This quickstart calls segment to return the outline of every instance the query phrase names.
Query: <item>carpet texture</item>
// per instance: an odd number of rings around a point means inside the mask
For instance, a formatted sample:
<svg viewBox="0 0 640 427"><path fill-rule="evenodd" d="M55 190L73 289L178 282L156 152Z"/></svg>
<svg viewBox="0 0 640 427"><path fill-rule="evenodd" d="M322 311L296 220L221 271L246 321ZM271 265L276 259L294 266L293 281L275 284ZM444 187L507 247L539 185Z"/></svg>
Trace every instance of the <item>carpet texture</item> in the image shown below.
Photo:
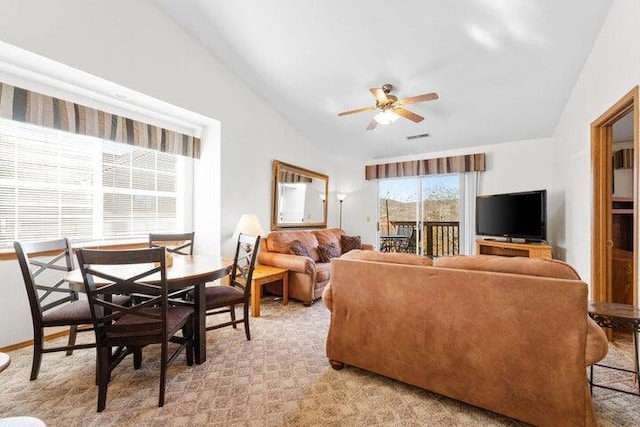
<svg viewBox="0 0 640 427"><path fill-rule="evenodd" d="M521 426L525 424L439 395L352 367L337 371L332 370L325 355L325 342L330 315L320 301L307 309L295 301L286 306L265 297L260 318L251 318L251 341L246 341L243 329L225 328L207 332L207 363L188 367L183 355L169 367L165 406L157 408L159 383L158 346L145 348L142 368L134 372L132 359L127 359L114 371L108 391L106 410L96 413L97 388L94 384L95 350L77 350L70 358L61 353L45 354L38 380L29 381L31 348L11 352L12 363L0 376L0 417L27 415L40 418L50 426L294 426ZM594 404L599 426L640 426L640 398L602 389L594 389ZM632 375L599 369L595 379L620 387L635 388ZM631 341L613 345L605 362L630 367Z"/></svg>

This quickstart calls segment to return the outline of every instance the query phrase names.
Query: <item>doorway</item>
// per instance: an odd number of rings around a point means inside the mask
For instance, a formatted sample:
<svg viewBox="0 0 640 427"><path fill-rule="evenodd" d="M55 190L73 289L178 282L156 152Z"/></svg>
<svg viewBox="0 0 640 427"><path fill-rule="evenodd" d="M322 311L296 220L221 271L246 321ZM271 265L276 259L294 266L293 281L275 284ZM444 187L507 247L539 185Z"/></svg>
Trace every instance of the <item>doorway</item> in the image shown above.
<svg viewBox="0 0 640 427"><path fill-rule="evenodd" d="M591 299L595 301L623 303L637 305L638 301L637 283L638 221L638 87L635 87L591 124L591 140L593 176L593 187L592 262Z"/></svg>

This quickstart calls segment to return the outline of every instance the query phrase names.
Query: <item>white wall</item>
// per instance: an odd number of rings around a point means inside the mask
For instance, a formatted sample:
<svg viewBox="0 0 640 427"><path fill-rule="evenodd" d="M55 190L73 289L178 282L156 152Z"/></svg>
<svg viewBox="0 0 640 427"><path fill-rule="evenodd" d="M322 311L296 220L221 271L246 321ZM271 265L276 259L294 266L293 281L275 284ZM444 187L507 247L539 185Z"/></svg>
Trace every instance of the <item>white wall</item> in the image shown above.
<svg viewBox="0 0 640 427"><path fill-rule="evenodd" d="M336 191L348 194L343 206L343 228L349 234L362 236L362 242L376 244L376 233L378 209L377 200L377 180L365 181L365 164L377 164L411 160L443 157L484 152L486 156L486 172L480 173L478 183L478 195L545 189L549 190L551 186L552 157L554 142L552 138L530 140L481 146L471 149L431 152L420 155L380 159L359 164L341 163L336 170ZM334 195L329 201L337 206ZM334 210L334 223L338 211ZM550 205L554 201L548 200Z"/></svg>
<svg viewBox="0 0 640 427"><path fill-rule="evenodd" d="M220 160L210 157L203 158L200 170L195 171L195 195L196 211L194 219L196 232L218 233L222 255L233 255L232 233L242 213L255 213L266 231L269 227L271 199L271 161L275 159L331 175L327 157L284 120L260 97L188 35L151 1L137 1L61 0L54 2L35 0L2 1L0 17L0 40L159 99L221 121L221 147L202 149L205 156L221 154ZM0 274L3 278L3 297L0 301L0 333L0 347L31 338L30 319L22 282L14 262L0 262ZM219 189L216 185L217 168L221 169Z"/></svg>
<svg viewBox="0 0 640 427"><path fill-rule="evenodd" d="M553 196L558 206L551 236L566 260L576 268L583 280L589 283L591 270L591 240L592 184L590 150L590 124L630 90L640 82L640 58L637 41L640 37L640 3L636 0L616 0L612 6L554 132Z"/></svg>

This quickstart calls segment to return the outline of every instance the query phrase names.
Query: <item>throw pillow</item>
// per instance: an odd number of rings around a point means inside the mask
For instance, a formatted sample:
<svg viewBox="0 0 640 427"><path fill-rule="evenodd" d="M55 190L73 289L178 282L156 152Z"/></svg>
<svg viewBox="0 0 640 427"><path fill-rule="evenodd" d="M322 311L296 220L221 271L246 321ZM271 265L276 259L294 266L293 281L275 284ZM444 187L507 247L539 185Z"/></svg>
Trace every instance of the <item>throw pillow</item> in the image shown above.
<svg viewBox="0 0 640 427"><path fill-rule="evenodd" d="M361 236L350 236L342 235L341 238L342 255L352 250L357 249L362 249Z"/></svg>
<svg viewBox="0 0 640 427"><path fill-rule="evenodd" d="M290 251L291 254L300 256L311 257L308 250L307 249L301 241L297 240L292 240L294 241L291 241L288 247Z"/></svg>
<svg viewBox="0 0 640 427"><path fill-rule="evenodd" d="M340 256L340 250L335 243L331 243L326 245L318 245L317 249L318 251L320 262L325 263L330 262L331 258L335 258Z"/></svg>

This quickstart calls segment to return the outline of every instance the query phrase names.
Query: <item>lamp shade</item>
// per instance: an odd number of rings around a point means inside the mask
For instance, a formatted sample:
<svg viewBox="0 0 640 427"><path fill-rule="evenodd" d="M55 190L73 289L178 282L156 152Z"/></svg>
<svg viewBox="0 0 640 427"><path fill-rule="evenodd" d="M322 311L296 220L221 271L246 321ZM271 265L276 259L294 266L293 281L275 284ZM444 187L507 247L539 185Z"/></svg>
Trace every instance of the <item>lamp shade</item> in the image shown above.
<svg viewBox="0 0 640 427"><path fill-rule="evenodd" d="M243 214L240 219L235 229L234 236L238 236L240 233L247 234L253 236L260 236L264 235L263 229L256 215L250 214Z"/></svg>
<svg viewBox="0 0 640 427"><path fill-rule="evenodd" d="M344 201L347 195L343 193L339 193L335 195L340 202Z"/></svg>

